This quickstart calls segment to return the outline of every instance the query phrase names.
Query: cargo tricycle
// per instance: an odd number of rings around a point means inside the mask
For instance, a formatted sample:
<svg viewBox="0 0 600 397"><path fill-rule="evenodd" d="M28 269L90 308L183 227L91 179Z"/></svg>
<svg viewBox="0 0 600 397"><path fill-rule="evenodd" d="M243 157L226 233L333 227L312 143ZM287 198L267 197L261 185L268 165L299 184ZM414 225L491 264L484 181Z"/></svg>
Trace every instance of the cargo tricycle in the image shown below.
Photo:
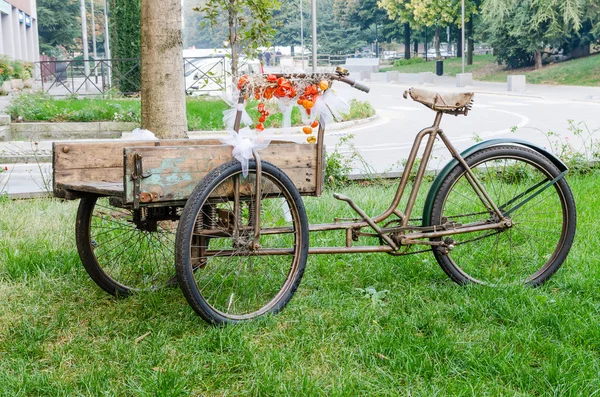
<svg viewBox="0 0 600 397"><path fill-rule="evenodd" d="M302 196L320 196L324 189L325 133L326 114L310 114L335 81L345 83L367 92L368 88L353 81L342 68L331 74L279 75L240 79L240 104L253 95L262 100L269 96L304 105L303 113L318 130L317 136L302 144L277 140L260 151L250 144L253 156L245 163L232 158L232 147L217 140L175 140L54 143L54 195L67 199L80 199L76 223L76 240L80 258L90 276L105 292L122 297L133 292L179 285L191 306L202 318L213 324L233 323L280 311L290 300L300 284L309 254L384 253L397 256L430 251L446 274L458 284L476 283L492 286L507 284L540 285L556 272L567 257L575 236L576 214L574 199L565 176L569 170L559 159L541 147L516 139L495 139L478 143L459 153L439 126L444 115L466 116L472 108L473 93L440 93L413 88L403 94L433 110L433 123L417 133L397 189L384 213L373 215L345 195L334 193L334 197L352 208L354 219L335 219L325 224L309 224ZM452 156L448 164L435 174L419 216L413 216L418 193L430 171L428 163L435 141L440 140ZM340 244L326 248L309 244L310 234L339 231ZM233 130L239 131L244 109L238 104ZM405 208L399 206L406 192Z"/></svg>

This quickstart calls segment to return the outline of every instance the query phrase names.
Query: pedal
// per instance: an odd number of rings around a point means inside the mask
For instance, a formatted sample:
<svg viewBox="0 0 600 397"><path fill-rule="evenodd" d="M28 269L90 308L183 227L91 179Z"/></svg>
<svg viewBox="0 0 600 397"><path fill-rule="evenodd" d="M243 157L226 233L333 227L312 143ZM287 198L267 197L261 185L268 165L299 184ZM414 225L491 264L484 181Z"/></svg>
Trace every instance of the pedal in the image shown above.
<svg viewBox="0 0 600 397"><path fill-rule="evenodd" d="M455 240L451 238L445 238L442 243L438 246L436 248L437 251L443 255L448 255L455 247Z"/></svg>

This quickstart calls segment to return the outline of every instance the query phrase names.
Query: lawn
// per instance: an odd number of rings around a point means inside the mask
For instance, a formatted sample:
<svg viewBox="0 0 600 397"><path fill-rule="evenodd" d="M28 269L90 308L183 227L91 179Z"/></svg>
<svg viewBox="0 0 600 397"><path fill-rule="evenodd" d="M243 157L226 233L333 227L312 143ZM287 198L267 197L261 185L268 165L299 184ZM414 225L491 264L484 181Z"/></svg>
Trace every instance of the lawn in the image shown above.
<svg viewBox="0 0 600 397"><path fill-rule="evenodd" d="M600 53L591 56L553 64L544 65L543 69L535 71L533 67L508 70L497 64L495 57L491 55L475 55L473 65L465 65L465 72L473 74L473 78L477 80L488 81L506 82L506 76L513 74L526 74L528 83L539 84L547 84L593 86L600 86ZM435 59L428 62L421 62L403 66L395 66L384 70L396 70L402 73L436 72ZM444 76L454 76L462 71L462 60L458 58L449 58L444 60Z"/></svg>
<svg viewBox="0 0 600 397"><path fill-rule="evenodd" d="M26 122L75 122L114 121L133 122L140 123L141 117L141 104L139 99L130 99L74 98L56 99L44 94L35 93L18 95L5 110L15 120L19 119ZM231 108L228 104L219 98L207 97L189 97L186 101L188 129L194 131L221 130L225 129L223 122L223 111ZM351 112L344 118L348 120L366 118L374 115L375 111L368 102L352 100L349 104ZM277 105L272 103L273 115L269 117L265 123L265 127L282 127L282 114L277 112ZM257 103L253 100L247 104L247 109L255 122L260 117L259 113L256 109ZM292 125L302 125L300 112L296 106L292 114Z"/></svg>
<svg viewBox="0 0 600 397"><path fill-rule="evenodd" d="M0 395L13 396L46 395L169 396L284 396L531 396L535 395L588 396L600 391L600 288L600 273L596 258L600 247L600 229L594 217L600 205L600 174L569 178L577 202L579 233L567 262L552 279L540 288L459 287L450 281L429 253L398 258L383 254L310 256L304 280L285 311L250 323L222 328L210 327L194 314L178 289L167 289L120 299L111 298L92 283L80 264L74 241L74 223L77 203L56 200L0 201ZM396 188L391 184L364 187L352 186L340 189L371 214L383 208ZM332 199L330 190L321 198L305 198L310 221L314 223L351 215L347 205ZM389 290L382 304L372 302L359 289ZM313 244L339 243L345 236L314 238Z"/></svg>

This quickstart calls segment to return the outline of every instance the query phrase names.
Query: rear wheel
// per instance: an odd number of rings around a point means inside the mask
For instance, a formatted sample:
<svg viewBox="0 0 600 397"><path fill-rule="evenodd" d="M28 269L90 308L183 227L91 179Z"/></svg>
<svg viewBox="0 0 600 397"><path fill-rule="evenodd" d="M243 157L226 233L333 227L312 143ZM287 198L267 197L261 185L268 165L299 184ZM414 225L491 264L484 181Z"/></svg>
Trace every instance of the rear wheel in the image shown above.
<svg viewBox="0 0 600 397"><path fill-rule="evenodd" d="M176 285L174 262L174 244L178 218L176 207L145 208L137 210L130 210L111 206L109 198L103 197L81 198L76 223L76 239L79 255L86 270L92 279L104 290L113 295L127 295L134 291L151 290L170 285Z"/></svg>
<svg viewBox="0 0 600 397"><path fill-rule="evenodd" d="M570 188L558 168L546 158L531 149L517 146L498 146L480 150L465 159L478 179L499 209L510 219L512 226L508 228L452 235L454 249L448 252L435 248L433 252L442 269L458 284L473 282L492 285L521 283L529 285L540 285L557 271L567 256L575 235L576 216L575 203ZM449 174L436 193L431 215L432 225L468 224L485 222L492 223L498 222L497 217L484 206L469 182L464 167L457 165Z"/></svg>
<svg viewBox="0 0 600 397"><path fill-rule="evenodd" d="M254 230L257 198L256 185L256 163L250 160L248 177L243 177L241 164L237 161L231 161L215 169L206 176L190 196L183 212L177 233L176 250L177 274L184 294L193 309L205 320L214 324L233 323L280 311L289 302L297 288L304 272L308 251L308 223L302 199L292 182L281 170L269 163L262 161L260 224L261 232L258 247L254 243Z"/></svg>

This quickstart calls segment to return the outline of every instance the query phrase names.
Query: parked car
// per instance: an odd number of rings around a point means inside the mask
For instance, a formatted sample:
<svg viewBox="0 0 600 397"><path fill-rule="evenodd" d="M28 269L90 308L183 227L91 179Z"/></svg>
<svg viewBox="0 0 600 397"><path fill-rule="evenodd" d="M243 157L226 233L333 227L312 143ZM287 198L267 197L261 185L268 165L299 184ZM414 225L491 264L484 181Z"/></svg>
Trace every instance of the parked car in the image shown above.
<svg viewBox="0 0 600 397"><path fill-rule="evenodd" d="M207 57L188 57L184 58L184 65L186 92L189 95L220 95L223 91L227 91L231 89L231 60L226 54L217 54ZM238 70L240 74L259 74L263 73L263 68L260 60L240 57Z"/></svg>

